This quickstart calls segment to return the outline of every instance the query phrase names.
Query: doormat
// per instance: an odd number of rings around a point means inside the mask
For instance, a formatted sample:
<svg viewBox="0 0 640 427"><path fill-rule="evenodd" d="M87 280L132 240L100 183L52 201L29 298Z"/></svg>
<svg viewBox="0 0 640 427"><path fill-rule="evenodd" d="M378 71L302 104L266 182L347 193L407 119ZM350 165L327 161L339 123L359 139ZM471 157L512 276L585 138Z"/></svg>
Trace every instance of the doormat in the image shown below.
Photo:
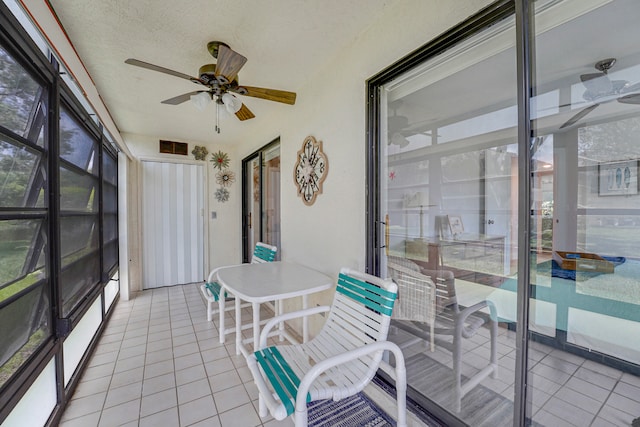
<svg viewBox="0 0 640 427"><path fill-rule="evenodd" d="M359 393L355 395L338 401L328 400L323 400L311 402L307 405L308 411L308 426L313 427L383 427L396 426L395 421L387 414L381 410L378 406L362 393Z"/></svg>

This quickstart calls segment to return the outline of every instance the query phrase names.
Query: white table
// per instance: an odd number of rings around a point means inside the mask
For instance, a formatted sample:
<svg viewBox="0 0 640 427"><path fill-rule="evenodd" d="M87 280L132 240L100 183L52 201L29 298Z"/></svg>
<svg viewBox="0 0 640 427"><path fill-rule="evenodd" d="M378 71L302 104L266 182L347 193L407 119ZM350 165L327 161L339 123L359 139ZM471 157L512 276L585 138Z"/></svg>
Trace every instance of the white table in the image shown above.
<svg viewBox="0 0 640 427"><path fill-rule="evenodd" d="M258 349L260 330L260 304L276 300L276 314L282 314L282 301L289 298L302 297L302 309L308 308L308 295L330 289L333 285L333 280L328 276L309 268L297 264L285 262L271 262L258 264L244 264L222 268L217 273L217 281L221 286L235 297L236 325L236 354L243 353L246 357L247 353L242 341L241 300L251 303L253 314L253 339L254 349ZM308 341L308 319L303 317L303 340ZM279 332L280 336L286 336L290 340L281 324ZM224 334L221 328L220 334Z"/></svg>

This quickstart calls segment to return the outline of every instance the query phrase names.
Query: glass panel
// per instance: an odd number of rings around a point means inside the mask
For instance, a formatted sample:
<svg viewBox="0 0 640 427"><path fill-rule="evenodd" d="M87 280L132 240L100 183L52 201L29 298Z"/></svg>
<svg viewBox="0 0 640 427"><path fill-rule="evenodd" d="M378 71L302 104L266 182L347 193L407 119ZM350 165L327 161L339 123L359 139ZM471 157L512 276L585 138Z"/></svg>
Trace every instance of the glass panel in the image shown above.
<svg viewBox="0 0 640 427"><path fill-rule="evenodd" d="M94 255L73 264L63 270L61 276L61 282L63 305L63 317L67 317L73 309L82 299L100 280L100 261L99 254L97 251Z"/></svg>
<svg viewBox="0 0 640 427"><path fill-rule="evenodd" d="M43 207L45 202L44 191L45 175L40 162L42 157L38 151L31 149L24 145L13 141L0 135L0 207Z"/></svg>
<svg viewBox="0 0 640 427"><path fill-rule="evenodd" d="M50 303L45 286L38 286L7 305L3 306L3 299L0 295L0 323L2 327L0 331L0 379L0 388L16 372L51 334L50 315Z"/></svg>
<svg viewBox="0 0 640 427"><path fill-rule="evenodd" d="M43 271L37 271L43 267L42 259L45 248L45 242L40 230L43 223L41 220L2 220L0 224L0 267L0 302L33 284L44 277ZM11 282L12 286L5 286ZM18 278L22 280L15 282Z"/></svg>
<svg viewBox="0 0 640 427"><path fill-rule="evenodd" d="M105 151L103 151L103 179L117 187L117 160L113 158Z"/></svg>
<svg viewBox="0 0 640 427"><path fill-rule="evenodd" d="M75 217L60 217L61 250L62 264L63 267L79 259L98 248L99 239L97 225L97 216L85 216Z"/></svg>
<svg viewBox="0 0 640 427"><path fill-rule="evenodd" d="M46 109L43 103L46 95L43 89L9 54L4 48L0 45L0 125L23 137L35 142L43 127Z"/></svg>
<svg viewBox="0 0 640 427"><path fill-rule="evenodd" d="M115 213L117 212L117 188L107 183L103 183L103 208L104 212Z"/></svg>
<svg viewBox="0 0 640 427"><path fill-rule="evenodd" d="M261 222L257 220L260 212L260 176L259 157L257 156L247 163L246 175L244 178L244 184L247 188L246 193L247 200L246 201L247 211L245 215L246 220L245 225L245 234L247 237L247 246L245 249L245 259L250 260L256 243L260 240L260 232Z"/></svg>
<svg viewBox="0 0 640 427"><path fill-rule="evenodd" d="M103 232L104 234L103 239L105 243L109 242L118 238L117 214L104 214L104 224Z"/></svg>
<svg viewBox="0 0 640 427"><path fill-rule="evenodd" d="M516 65L514 20L509 18L479 32L450 50L401 75L382 88L380 210L386 241L384 249L380 249L381 275L392 277L398 284L400 297L394 310L390 339L403 347L410 396L426 406L438 405L466 424L476 426L513 425L515 358L518 175Z"/></svg>
<svg viewBox="0 0 640 427"><path fill-rule="evenodd" d="M60 157L85 170L97 176L98 171L97 152L98 145L96 141L83 127L79 126L66 109L61 106L60 113Z"/></svg>
<svg viewBox="0 0 640 427"><path fill-rule="evenodd" d="M263 190L262 211L262 234L264 242L275 246L281 248L280 239L280 145L278 144L268 148L263 155L262 185ZM275 258L279 259L279 255Z"/></svg>
<svg viewBox="0 0 640 427"><path fill-rule="evenodd" d="M118 260L118 241L112 242L104 246L104 272L108 272L117 264Z"/></svg>
<svg viewBox="0 0 640 427"><path fill-rule="evenodd" d="M97 193L98 181L95 177L88 175L83 175L62 167L60 169L60 210L93 212L98 210L98 200Z"/></svg>
<svg viewBox="0 0 640 427"><path fill-rule="evenodd" d="M537 326L530 332L529 392L531 399L528 414L535 425L630 425L640 413L640 295L640 257L637 250L640 237L640 195L638 185L640 150L640 48L636 42L640 36L637 18L640 14L640 3L631 1L600 2L598 7L578 1L535 1L536 50L535 54L534 125L532 191L532 292L535 310L531 314ZM616 31L593 32L594 25L612 28Z"/></svg>

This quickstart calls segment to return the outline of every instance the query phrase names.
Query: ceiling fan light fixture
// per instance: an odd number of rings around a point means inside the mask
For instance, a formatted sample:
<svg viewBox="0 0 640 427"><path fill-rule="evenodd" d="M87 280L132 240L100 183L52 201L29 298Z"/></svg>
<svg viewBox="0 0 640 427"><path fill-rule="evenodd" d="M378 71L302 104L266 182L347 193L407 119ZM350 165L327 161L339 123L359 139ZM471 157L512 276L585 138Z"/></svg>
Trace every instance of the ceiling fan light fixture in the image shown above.
<svg viewBox="0 0 640 427"><path fill-rule="evenodd" d="M206 107L211 101L211 97L209 93L209 92L204 91L202 92L201 92L196 95L192 95L191 94L190 99L192 103L199 111L203 111Z"/></svg>
<svg viewBox="0 0 640 427"><path fill-rule="evenodd" d="M390 140L391 144L397 145L401 148L404 148L409 145L410 142L400 133L399 132L395 132L392 136Z"/></svg>
<svg viewBox="0 0 640 427"><path fill-rule="evenodd" d="M234 114L238 112L242 107L242 101L241 101L233 95L227 92L222 95L222 101L225 106L226 110L230 113Z"/></svg>

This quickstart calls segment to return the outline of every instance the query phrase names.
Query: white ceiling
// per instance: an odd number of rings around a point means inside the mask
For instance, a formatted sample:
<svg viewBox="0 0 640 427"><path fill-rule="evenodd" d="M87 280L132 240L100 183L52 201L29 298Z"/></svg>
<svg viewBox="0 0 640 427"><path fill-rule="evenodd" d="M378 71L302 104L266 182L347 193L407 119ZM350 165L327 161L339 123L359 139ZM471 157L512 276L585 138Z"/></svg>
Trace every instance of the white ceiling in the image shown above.
<svg viewBox="0 0 640 427"><path fill-rule="evenodd" d="M357 38L394 0L273 0L192 0L188 2L171 0L50 0L51 5L88 71L121 133L133 133L180 141L225 143L240 140L248 124L220 109L221 132L218 136L214 131L216 108L212 103L201 113L189 102L176 106L161 104L162 100L202 88L186 80L125 64L125 59L134 58L197 77L200 65L216 62L206 50L207 41L218 40L227 43L232 49L249 58L239 74L239 84L298 92L311 78L321 78L318 74L341 50L349 47ZM263 120L278 109L286 110L297 107L255 98L240 97L256 116L252 121ZM338 69L335 75L322 78L339 78ZM305 94L298 93L298 100Z"/></svg>

